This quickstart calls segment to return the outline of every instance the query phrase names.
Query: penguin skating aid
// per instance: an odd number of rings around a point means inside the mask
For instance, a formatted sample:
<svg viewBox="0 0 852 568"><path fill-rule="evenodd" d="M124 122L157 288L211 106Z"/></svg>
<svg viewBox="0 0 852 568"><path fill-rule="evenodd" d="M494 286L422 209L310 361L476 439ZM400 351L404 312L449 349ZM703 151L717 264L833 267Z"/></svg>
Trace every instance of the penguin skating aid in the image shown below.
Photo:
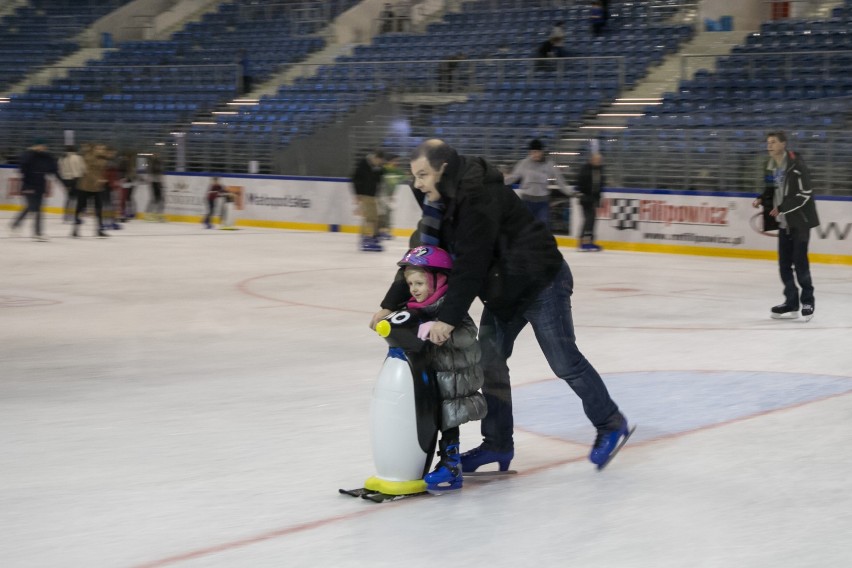
<svg viewBox="0 0 852 568"><path fill-rule="evenodd" d="M349 490L340 488L339 493L378 502L394 501L415 496L426 495L426 485L423 478L429 470L437 441L440 404L435 376L426 369L422 349L425 342L417 338L417 331L421 321L413 311L400 310L389 315L377 324L376 330L388 343L390 348L374 387L371 405L371 434L373 457L376 473L365 481L363 487Z"/></svg>

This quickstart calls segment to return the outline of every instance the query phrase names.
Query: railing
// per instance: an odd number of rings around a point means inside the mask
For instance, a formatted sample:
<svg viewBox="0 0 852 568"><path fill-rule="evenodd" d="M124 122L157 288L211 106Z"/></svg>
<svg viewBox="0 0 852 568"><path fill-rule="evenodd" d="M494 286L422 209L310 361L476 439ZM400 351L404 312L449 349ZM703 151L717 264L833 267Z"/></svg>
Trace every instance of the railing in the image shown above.
<svg viewBox="0 0 852 568"><path fill-rule="evenodd" d="M238 4L237 11L240 22L266 21L284 17L298 21L312 21L326 22L330 21L334 2L330 1L323 2L317 1L297 1L293 2L279 1L243 3Z"/></svg>
<svg viewBox="0 0 852 568"><path fill-rule="evenodd" d="M805 68L809 71L809 75L813 76L814 71L819 71L823 77L848 73L852 50L812 50L810 51L791 51L764 53L731 53L723 56L715 55L681 55L681 61L680 80L685 80L692 76L697 70L709 68L727 61L737 61L737 78L754 79L757 72L765 68L770 62L774 70L779 61L783 66L783 75L775 75L780 78L792 79ZM802 64L800 60L802 56L818 57L822 60L816 69L811 61L806 65Z"/></svg>
<svg viewBox="0 0 852 568"><path fill-rule="evenodd" d="M419 60L415 62L404 60L374 62L368 61L352 61L330 64L294 64L291 75L295 80L314 77L324 70L334 76L355 78L365 83L378 83L384 85L393 93L414 93L447 92L447 80L452 80L452 92L478 93L482 91L495 82L561 81L571 79L579 79L589 81L616 80L619 92L625 84L626 65L624 56L601 56L597 57L534 58L512 59L469 59ZM417 77L410 80L406 79L406 73Z"/></svg>
<svg viewBox="0 0 852 568"><path fill-rule="evenodd" d="M119 41L127 41L146 40L153 36L153 32L155 28L155 15L135 15L131 16L131 24L120 28L120 33L115 39Z"/></svg>
<svg viewBox="0 0 852 568"><path fill-rule="evenodd" d="M762 0L764 7L764 20L796 19L808 17L820 8L829 5L836 5L838 2L831 0Z"/></svg>
<svg viewBox="0 0 852 568"><path fill-rule="evenodd" d="M415 136L408 120L391 117L377 121L389 125L385 127L373 125L361 125L351 128L349 134L351 151L348 163L353 164L367 152L379 147L388 154L407 158L419 142L430 136L438 137L457 149L460 153L486 157L500 168L509 167L524 156L531 138L549 136L558 138L559 128L536 129L513 127L442 127L432 130L428 136Z"/></svg>
<svg viewBox="0 0 852 568"><path fill-rule="evenodd" d="M632 128L627 131L600 141L607 165L608 184L615 187L750 192L762 191L766 165L768 158L766 151L766 132L762 130L677 130L665 129L645 130ZM811 172L812 184L817 194L852 195L852 139L849 130L822 131L818 130L787 130L788 142L787 147L802 155Z"/></svg>
<svg viewBox="0 0 852 568"><path fill-rule="evenodd" d="M706 130L632 129L599 140L600 151L606 157L608 184L613 187L740 192L762 191L764 171L768 157L765 149L765 130L722 129ZM802 155L811 170L813 186L820 195L852 195L852 141L849 130L792 130L787 132L789 148ZM464 154L483 156L499 167L506 168L525 156L529 141L536 133L524 128L458 128L441 128L439 136ZM395 121L385 128L367 125L351 129L350 135L351 162L373 148L381 146L386 152L406 158L423 137L410 137L410 130L404 121ZM584 152L561 152L557 142L552 156L570 184L586 157Z"/></svg>
<svg viewBox="0 0 852 568"><path fill-rule="evenodd" d="M233 84L237 89L241 78L240 67L236 64L211 64L207 65L178 65L156 66L110 65L96 65L84 67L53 66L40 71L39 80L41 84L75 75L82 86L88 83L96 84L106 93L118 92L132 82L156 81L158 85L167 87L194 83L200 86L213 83L220 84ZM176 101L180 100L178 94Z"/></svg>
<svg viewBox="0 0 852 568"><path fill-rule="evenodd" d="M485 127L472 125L432 127L424 120L414 133L397 128L410 118L402 109L404 104L435 107L462 102L504 80L511 82L577 76L592 79L617 77L623 82L624 66L623 58L573 58L545 60L554 66L547 75L538 75L535 60L477 59L456 61L458 73L451 89L447 89L439 70L444 61L350 62L324 66L295 65L305 79L320 71L328 74L330 83L340 86L332 77L352 76L351 90L371 93L373 104L388 103L379 113L395 115L390 128L380 129L341 118L350 134L325 151L343 164L342 172L348 172L350 160L365 149L384 143L392 152L407 156L419 137L441 136L467 153L478 154L505 165L523 156L530 137L544 135L553 141L550 149L559 150L560 133L557 126L545 133L536 128ZM120 149L147 152L158 148L172 170L177 166L176 142L183 139L187 170L196 171L245 172L251 160L260 161L260 173L299 174L279 158L292 147L312 147L301 138L289 136L286 122L260 123L252 121L250 130L230 128L227 117L196 128L186 123L116 125L107 121L71 120L61 113L43 120L12 120L0 109L0 157L13 161L30 139L45 138L56 152L64 144L64 130L74 130L76 142L103 142ZM765 157L763 131L699 129L630 129L602 139L611 184L633 187L752 191L760 177L760 165ZM852 140L848 127L835 130L792 131L790 147L802 152L812 169L819 192L852 195ZM222 65L212 74L203 66L169 66L163 85L186 84L187 79L201 85L212 81L211 77L236 82L239 74L236 65ZM143 83L159 69L100 66L98 84L103 92L121 92L131 78ZM754 63L743 62L742 69L759 69L760 54L730 56L751 58ZM579 158L560 154L561 166L573 166ZM316 96L332 96L341 91L315 90ZM304 89L315 89L316 81L304 82ZM617 63L601 66L600 59L612 59ZM171 92L175 103L181 100L178 92ZM407 79L406 73L416 73L415 79ZM320 130L332 124L322 123ZM283 93L299 92L297 88Z"/></svg>

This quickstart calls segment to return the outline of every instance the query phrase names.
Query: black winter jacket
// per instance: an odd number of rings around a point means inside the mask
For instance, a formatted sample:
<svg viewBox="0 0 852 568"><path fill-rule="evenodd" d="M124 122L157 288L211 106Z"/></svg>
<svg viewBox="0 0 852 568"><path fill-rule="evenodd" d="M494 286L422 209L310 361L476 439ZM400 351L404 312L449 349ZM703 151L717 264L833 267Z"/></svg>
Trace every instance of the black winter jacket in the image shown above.
<svg viewBox="0 0 852 568"><path fill-rule="evenodd" d="M45 176L49 174L58 175L58 163L49 153L30 149L23 153L20 159L19 169L22 176L22 190L29 192L44 193L46 190L46 181Z"/></svg>
<svg viewBox="0 0 852 568"><path fill-rule="evenodd" d="M593 172L595 167L588 162L582 166L577 178L577 190L581 193L580 202L584 204L592 204L597 207L600 203L601 193L606 184L604 169L603 165L598 167L599 171L600 181L599 185L595 188Z"/></svg>
<svg viewBox="0 0 852 568"><path fill-rule="evenodd" d="M461 156L454 152L437 187L446 205L440 228L440 246L454 255L454 267L449 277L446 298L435 319L457 327L464 318L477 295L495 316L505 321L522 311L556 276L564 261L554 238L547 227L535 219L514 191L503 184L503 174L481 158ZM394 309L409 296L401 269L381 305L385 309ZM416 201L422 204L423 193L415 190Z"/></svg>
<svg viewBox="0 0 852 568"><path fill-rule="evenodd" d="M808 169L800 157L791 151L787 151L787 166L785 171L783 200L778 209L783 214L789 228L794 231L808 230L819 225L819 221ZM764 191L760 198L763 208L764 230L774 230L779 228L777 220L768 214L774 207L775 182L773 176L767 171Z"/></svg>
<svg viewBox="0 0 852 568"><path fill-rule="evenodd" d="M367 157L361 159L352 175L352 182L356 195L374 197L376 196L385 170L381 166L375 167L372 165Z"/></svg>

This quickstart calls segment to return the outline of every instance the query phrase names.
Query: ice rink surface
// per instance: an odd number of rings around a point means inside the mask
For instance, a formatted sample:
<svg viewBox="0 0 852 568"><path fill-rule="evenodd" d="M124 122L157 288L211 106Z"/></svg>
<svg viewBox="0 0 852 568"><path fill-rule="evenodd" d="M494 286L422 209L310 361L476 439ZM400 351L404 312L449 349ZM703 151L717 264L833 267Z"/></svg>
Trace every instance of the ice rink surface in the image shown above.
<svg viewBox="0 0 852 568"><path fill-rule="evenodd" d="M563 249L575 277L574 316L579 346L604 377L617 403L639 430L608 470L598 473L585 457L594 434L569 386L552 376L529 329L520 336L511 363L515 400L517 477L487 482L467 481L459 495L420 498L380 505L339 495L337 489L359 487L373 472L369 435L371 389L385 355L387 344L367 328L408 241L397 237L381 254L356 252L355 235L254 229L212 232L195 225L133 222L107 240L93 239L90 219L80 240L66 238L71 228L48 215L49 243L0 237L0 557L1 567L432 567L436 566L703 567L777 568L850 565L852 557L852 443L852 266L813 265L817 316L810 322L770 320L769 307L782 301L776 262L605 251L585 254ZM462 450L479 444L478 423L462 427ZM12 213L0 213L4 230Z"/></svg>

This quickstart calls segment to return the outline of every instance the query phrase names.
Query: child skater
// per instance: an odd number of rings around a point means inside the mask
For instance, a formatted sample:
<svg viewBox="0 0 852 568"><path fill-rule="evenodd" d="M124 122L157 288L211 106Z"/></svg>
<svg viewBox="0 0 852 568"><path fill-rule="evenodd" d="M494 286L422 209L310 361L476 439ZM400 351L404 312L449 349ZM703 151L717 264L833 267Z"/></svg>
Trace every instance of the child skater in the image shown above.
<svg viewBox="0 0 852 568"><path fill-rule="evenodd" d="M479 391L483 384L484 377L480 364L480 348L477 338L477 328L471 317L467 316L453 331L448 341L441 345L427 343L424 349L427 369L435 371L441 403L439 455L440 459L434 471L424 477L429 492L443 492L461 489L463 484L459 450L459 426L465 422L482 419L486 413L487 407L484 397ZM452 267L452 257L444 250L434 246L419 246L409 251L397 265L404 267L404 276L412 297L406 302L406 307L427 321L419 326L418 337L427 341L431 326L443 301Z"/></svg>

